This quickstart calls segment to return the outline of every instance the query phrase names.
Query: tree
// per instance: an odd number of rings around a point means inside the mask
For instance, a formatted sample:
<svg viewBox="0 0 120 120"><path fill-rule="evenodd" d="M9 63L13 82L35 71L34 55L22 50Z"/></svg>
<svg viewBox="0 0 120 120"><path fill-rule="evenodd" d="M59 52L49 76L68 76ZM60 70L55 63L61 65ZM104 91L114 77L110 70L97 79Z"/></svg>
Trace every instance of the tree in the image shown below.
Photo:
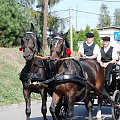
<svg viewBox="0 0 120 120"><path fill-rule="evenodd" d="M87 25L84 32L85 36L88 32L91 32L90 26L88 25ZM86 39L86 36L85 37Z"/></svg>
<svg viewBox="0 0 120 120"><path fill-rule="evenodd" d="M43 18L43 16L42 12L38 11L35 11L33 8L33 4L35 0L0 0L0 33L0 46L9 47L20 44L21 35L22 37L23 35L23 30L29 29L31 23L33 23L35 26L35 30L37 35L36 37L42 38L41 34L42 34L43 23L43 19L39 19L42 18ZM52 3L53 4L55 1Z"/></svg>
<svg viewBox="0 0 120 120"><path fill-rule="evenodd" d="M112 25L111 24L111 19L109 15L109 11L106 9L108 9L106 5L103 3L101 6L100 10L101 14L99 16L99 22L98 27L104 27Z"/></svg>
<svg viewBox="0 0 120 120"><path fill-rule="evenodd" d="M118 27L120 27L120 9L119 8L115 10L114 15L114 25Z"/></svg>
<svg viewBox="0 0 120 120"><path fill-rule="evenodd" d="M43 33L42 44L42 48L45 49L46 49L47 43L47 27L48 21L47 23L48 19L48 0L44 0L44 8L43 21Z"/></svg>
<svg viewBox="0 0 120 120"><path fill-rule="evenodd" d="M85 41L86 39L84 30L81 29L78 34L77 42L80 41Z"/></svg>
<svg viewBox="0 0 120 120"><path fill-rule="evenodd" d="M61 19L55 16L49 15L48 18L48 25L49 31L53 33L57 33L59 26L59 19Z"/></svg>
<svg viewBox="0 0 120 120"><path fill-rule="evenodd" d="M27 7L32 7L35 1L36 0L16 0L20 3L21 3L22 6Z"/></svg>
<svg viewBox="0 0 120 120"><path fill-rule="evenodd" d="M91 32L90 26L88 25L87 25L84 31L85 39L86 40L87 39L86 36L87 33Z"/></svg>
<svg viewBox="0 0 120 120"><path fill-rule="evenodd" d="M96 30L98 29L94 29L93 31L94 35L94 42L100 46L101 48L102 46L101 39L98 31Z"/></svg>
<svg viewBox="0 0 120 120"><path fill-rule="evenodd" d="M48 0L48 3L49 7L52 7L61 1L62 0ZM39 7L43 7L44 0L37 0L39 5ZM27 0L27 1L28 1L29 0Z"/></svg>
<svg viewBox="0 0 120 120"><path fill-rule="evenodd" d="M45 14L42 15L45 17L42 17L43 29L42 28L43 34L43 42L42 40L43 44L43 47L42 45L43 49L46 49L46 45L47 41L46 43L47 38L46 40L47 36L46 38L47 33L47 29L48 21L47 23L48 19L47 21L48 15L48 4L50 8L52 6L54 5L60 1L61 0L38 0L39 5L37 6L40 7L41 7L41 12Z"/></svg>
<svg viewBox="0 0 120 120"><path fill-rule="evenodd" d="M74 28L72 28L72 32L73 40L73 51L78 51L78 45L77 38L77 34ZM69 42L70 44L70 30L68 30L67 39Z"/></svg>
<svg viewBox="0 0 120 120"><path fill-rule="evenodd" d="M27 15L26 13L24 17L24 13L22 8L21 10L21 6L15 1L17 0L1 0L0 3L0 17L1 15L0 20L0 46L9 47L17 44L17 39L21 36L22 32L22 30L28 26L27 21Z"/></svg>
<svg viewBox="0 0 120 120"><path fill-rule="evenodd" d="M77 38L77 34L74 28L72 29L73 35L73 51L78 51L78 43Z"/></svg>

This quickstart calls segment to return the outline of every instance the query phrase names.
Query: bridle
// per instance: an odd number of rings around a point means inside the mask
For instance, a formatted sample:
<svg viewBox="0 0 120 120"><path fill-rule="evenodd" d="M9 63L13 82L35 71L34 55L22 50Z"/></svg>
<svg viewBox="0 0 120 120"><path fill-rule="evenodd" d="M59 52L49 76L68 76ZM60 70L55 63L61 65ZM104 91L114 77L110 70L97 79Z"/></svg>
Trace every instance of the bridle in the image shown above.
<svg viewBox="0 0 120 120"><path fill-rule="evenodd" d="M25 51L25 49L31 49L29 50L33 53L32 54L28 54L33 57L34 57L35 53L36 55L38 51L37 41L36 37L34 33L30 31L26 32L25 32L22 43L23 51L24 53ZM29 44L29 42L30 38L33 42L34 46L32 48ZM24 46L24 41L26 41L26 43Z"/></svg>
<svg viewBox="0 0 120 120"><path fill-rule="evenodd" d="M25 48L30 48L31 50L31 51L35 52L37 47L37 42L35 34L32 32L27 32L24 34L28 36L29 35L30 35L34 38L32 39L34 44L34 48L32 48L32 47L28 45L29 37L25 40L27 40L27 46L26 44Z"/></svg>
<svg viewBox="0 0 120 120"><path fill-rule="evenodd" d="M62 40L61 49L59 50L55 50L57 49L57 45L59 42L59 40L57 40L56 44L54 41L53 45L55 46L53 50L51 50L51 56L54 51L58 56L59 58L63 58L65 55L66 45L65 47L65 42L66 41Z"/></svg>

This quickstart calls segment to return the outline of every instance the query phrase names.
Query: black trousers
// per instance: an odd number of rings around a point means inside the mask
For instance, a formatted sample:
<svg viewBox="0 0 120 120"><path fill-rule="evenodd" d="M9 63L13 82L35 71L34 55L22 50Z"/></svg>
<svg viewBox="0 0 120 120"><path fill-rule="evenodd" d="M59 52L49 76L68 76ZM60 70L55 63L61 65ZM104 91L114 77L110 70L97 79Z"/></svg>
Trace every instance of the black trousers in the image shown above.
<svg viewBox="0 0 120 120"><path fill-rule="evenodd" d="M110 62L105 70L105 80L108 81L110 80L110 75L112 71L112 70L115 66L115 65L111 63Z"/></svg>

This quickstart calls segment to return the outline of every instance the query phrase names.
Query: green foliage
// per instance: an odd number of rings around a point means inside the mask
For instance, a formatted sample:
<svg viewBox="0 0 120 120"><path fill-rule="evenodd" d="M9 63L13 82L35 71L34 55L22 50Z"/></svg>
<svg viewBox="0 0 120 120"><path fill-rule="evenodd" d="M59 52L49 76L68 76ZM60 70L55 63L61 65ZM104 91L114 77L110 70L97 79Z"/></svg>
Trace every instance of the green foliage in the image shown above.
<svg viewBox="0 0 120 120"><path fill-rule="evenodd" d="M120 9L119 8L115 10L114 15L114 25L118 27L120 26Z"/></svg>
<svg viewBox="0 0 120 120"><path fill-rule="evenodd" d="M87 25L84 32L85 32L85 35L90 32L91 32L90 26L88 25Z"/></svg>
<svg viewBox="0 0 120 120"><path fill-rule="evenodd" d="M60 2L62 0L48 0L48 3L50 7L52 7L56 4Z"/></svg>
<svg viewBox="0 0 120 120"><path fill-rule="evenodd" d="M109 15L109 11L106 9L108 9L106 5L107 4L102 4L100 9L101 13L99 16L99 22L98 27L104 27L112 25L111 24L111 19Z"/></svg>
<svg viewBox="0 0 120 120"><path fill-rule="evenodd" d="M18 37L22 34L21 33L20 30L21 32L20 19L22 18L21 11L19 8L19 6L17 2L15 1L17 0L5 0L7 1L1 0L0 3L0 17L1 15L0 20L0 46L4 46L8 47L13 45Z"/></svg>
<svg viewBox="0 0 120 120"><path fill-rule="evenodd" d="M36 0L18 0L22 5L23 6L28 7L32 7L32 6L35 1Z"/></svg>
<svg viewBox="0 0 120 120"><path fill-rule="evenodd" d="M77 51L78 49L77 34L74 28L72 28L72 31L73 35L72 33L73 41L73 51ZM67 39L69 42L70 44L70 30L68 30Z"/></svg>
<svg viewBox="0 0 120 120"><path fill-rule="evenodd" d="M23 31L28 29L30 28L30 24L33 23L35 25L36 29L37 36L40 40L42 39L43 23L43 16L42 11L44 7L43 4L43 0L38 0L38 1L41 5L40 4L41 10L41 12L38 12L33 9L33 6L32 6L35 1L36 0L19 0L19 2L16 0L0 0L0 34L0 46L9 47L13 46L20 45L20 40L23 35ZM54 29L58 29L59 26L58 21L56 23L56 18L55 18L51 20L53 23L52 25L56 28ZM59 2L61 0L50 0L49 3L50 6L53 6ZM51 22L49 25L50 26Z"/></svg>
<svg viewBox="0 0 120 120"><path fill-rule="evenodd" d="M94 42L97 44L101 47L102 47L101 39L99 34L97 30L95 29L93 30L94 36Z"/></svg>
<svg viewBox="0 0 120 120"><path fill-rule="evenodd" d="M78 34L78 37L77 42L80 41L85 41L86 39L84 30L81 29Z"/></svg>
<svg viewBox="0 0 120 120"><path fill-rule="evenodd" d="M36 21L35 18L37 15L37 13L31 8L25 8L19 4L18 3L16 0L1 0L0 3L0 17L1 15L0 20L0 46L9 47L14 46L20 44L20 42L18 41L22 35L23 34L23 30L25 30L29 28L31 22L35 23L36 25Z"/></svg>
<svg viewBox="0 0 120 120"><path fill-rule="evenodd" d="M54 31L52 32L57 33L59 26L59 22L58 24L59 19L60 18L56 17L49 15L48 19L48 23L49 31Z"/></svg>
<svg viewBox="0 0 120 120"><path fill-rule="evenodd" d="M73 35L73 51L78 51L78 45L77 38L77 34L74 28L72 29Z"/></svg>
<svg viewBox="0 0 120 120"><path fill-rule="evenodd" d="M48 0L48 3L49 7L53 7L53 6L61 1L62 0ZM44 0L37 0L39 4L39 6L43 6L40 4L43 4ZM29 1L27 0L26 0L24 1Z"/></svg>

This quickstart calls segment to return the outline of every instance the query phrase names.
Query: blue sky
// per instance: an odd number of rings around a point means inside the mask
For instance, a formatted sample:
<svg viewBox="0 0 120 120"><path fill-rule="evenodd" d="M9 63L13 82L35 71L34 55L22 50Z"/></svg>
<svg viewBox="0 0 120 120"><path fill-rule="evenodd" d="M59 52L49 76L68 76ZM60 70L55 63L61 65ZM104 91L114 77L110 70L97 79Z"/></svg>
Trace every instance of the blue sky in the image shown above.
<svg viewBox="0 0 120 120"><path fill-rule="evenodd" d="M72 12L72 23L75 29L77 28L78 32L82 27L82 29L86 29L85 28L87 24L92 28L95 28L98 23L98 17L100 16L93 14L83 13L86 12L100 14L100 7L102 3L102 0L100 1L96 1L80 0L61 0L61 2L57 4L54 8L51 9L52 13L54 11L60 11L62 12L56 12L56 15L60 16L61 18L65 18L69 17L69 11L61 11L62 10L68 10L69 8L73 9ZM107 6L110 13L110 14L108 15L113 16L113 14L116 8L120 8L120 2L104 2ZM76 11L73 10L77 10L76 9L78 8L77 17L77 23L76 20ZM66 27L66 31L69 27L69 22ZM109 1L113 1L115 0L111 0ZM112 19L114 18L112 17L111 17ZM67 20L69 20L68 18Z"/></svg>

